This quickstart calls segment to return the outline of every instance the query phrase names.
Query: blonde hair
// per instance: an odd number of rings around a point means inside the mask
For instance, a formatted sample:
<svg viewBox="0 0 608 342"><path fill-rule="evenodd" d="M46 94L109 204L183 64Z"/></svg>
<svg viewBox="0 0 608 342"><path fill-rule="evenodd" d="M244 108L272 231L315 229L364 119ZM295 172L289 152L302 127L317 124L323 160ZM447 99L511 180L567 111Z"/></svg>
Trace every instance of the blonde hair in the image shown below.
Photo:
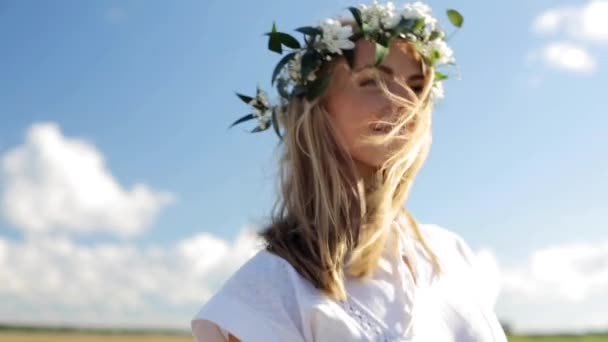
<svg viewBox="0 0 608 342"><path fill-rule="evenodd" d="M372 135L363 139L361 143L396 146L390 156L377 171L369 186L362 187L357 183L358 176L354 161L346 150L339 144L329 115L324 106L323 97L312 102L299 97L292 98L281 124L285 128L280 152L278 182L279 193L273 207L269 225L260 232L268 250L288 261L301 275L329 297L338 300L346 299L344 280L346 275L359 278L369 277L376 268L396 218L401 214L406 218L414 236L429 256L435 269L440 272L441 268L438 261L421 234L418 223L402 204L407 198L415 178L426 158L431 144L431 104L428 99L434 76L433 68L425 68L426 82L419 99L403 81L396 81L417 100L411 101L390 92L382 79L375 74L385 95L401 109L393 128L387 135ZM403 128L414 119L416 124L412 132ZM402 234L404 227L399 227L398 232ZM396 245L392 243L394 253Z"/></svg>

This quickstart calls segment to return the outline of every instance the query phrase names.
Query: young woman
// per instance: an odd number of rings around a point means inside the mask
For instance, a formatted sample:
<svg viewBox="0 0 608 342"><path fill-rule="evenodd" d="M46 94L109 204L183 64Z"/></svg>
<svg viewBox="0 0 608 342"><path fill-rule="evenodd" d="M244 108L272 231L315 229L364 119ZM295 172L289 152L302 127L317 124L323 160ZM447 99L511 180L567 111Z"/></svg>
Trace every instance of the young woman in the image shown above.
<svg viewBox="0 0 608 342"><path fill-rule="evenodd" d="M192 321L192 332L197 342L230 341L259 342L278 341L507 341L494 312L491 301L479 296L482 290L469 247L457 234L437 226L419 224L403 205L431 146L431 114L433 105L443 94L441 83L447 76L439 69L453 64L452 54L446 43L446 36L428 6L418 2L397 8L392 3L365 5L349 8L355 20L325 20L318 26L297 29L304 35L305 45L274 27L269 34L269 48L282 54L284 48L292 49L278 64L273 75L280 98L278 104L271 106L265 93L259 89L255 97L238 96L253 107L253 113L236 121L258 120L255 132L273 128L282 141L279 168L279 193L270 224L260 233L266 246L228 279L217 293L206 302ZM463 18L456 10L448 10L448 19L459 28Z"/></svg>

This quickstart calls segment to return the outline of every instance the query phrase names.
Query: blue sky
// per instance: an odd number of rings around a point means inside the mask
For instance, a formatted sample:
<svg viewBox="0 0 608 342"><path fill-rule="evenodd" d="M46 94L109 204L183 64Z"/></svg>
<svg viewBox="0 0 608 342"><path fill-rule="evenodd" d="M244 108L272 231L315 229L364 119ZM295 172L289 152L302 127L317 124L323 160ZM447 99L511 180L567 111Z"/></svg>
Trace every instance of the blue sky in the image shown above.
<svg viewBox="0 0 608 342"><path fill-rule="evenodd" d="M0 320L52 322L59 315L65 323L116 323L105 318L128 311L120 305L106 307L92 299L63 293L59 284L85 268L92 275L81 282L74 280L75 291L91 288L97 278L100 294L122 294L137 312L147 312L132 325L152 325L161 321L185 328L193 312L229 273L213 273L211 250L221 253L249 243L243 236L263 221L273 202L275 136L270 132L249 135L241 125L227 131L228 124L248 111L233 93L253 94L256 84L269 89L270 74L279 57L267 50L264 34L274 21L285 32L341 13L355 1L122 1L6 1L0 3L0 138L2 217L0 224L0 279L13 279L12 285L0 285L0 296L12 304L0 310ZM438 224L462 235L500 274L496 280L503 289L497 304L498 313L523 330L579 329L605 325L608 296L598 289L608 287L608 178L606 96L608 29L598 13L607 13L607 1L535 1L453 3L465 15L465 26L451 41L461 78L446 81L446 98L434 111L434 145L407 204L421 222ZM178 283L168 280L156 289L133 286L133 279L105 264L68 264L72 255L114 256L129 266L154 269L141 278L186 275L189 261L199 266L189 297L168 296L165 291L179 291ZM23 285L43 271L34 261L44 259L57 271L45 278L54 285L43 288ZM181 274L164 273L167 259L179 254ZM551 296L546 294L562 275L571 279ZM563 309L549 317L537 317L558 302ZM435 13L443 19L444 4L432 0ZM581 312L579 321L569 320L566 312ZM231 260L232 269L247 258Z"/></svg>

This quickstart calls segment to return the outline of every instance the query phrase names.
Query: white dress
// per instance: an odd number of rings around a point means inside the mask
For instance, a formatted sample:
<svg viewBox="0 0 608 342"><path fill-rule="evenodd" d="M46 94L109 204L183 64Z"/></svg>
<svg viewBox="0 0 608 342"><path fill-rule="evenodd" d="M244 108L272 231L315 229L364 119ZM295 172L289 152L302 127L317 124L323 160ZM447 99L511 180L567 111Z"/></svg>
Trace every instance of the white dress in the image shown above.
<svg viewBox="0 0 608 342"><path fill-rule="evenodd" d="M439 226L422 224L420 228L427 243L437 256L443 268L443 273L439 276L432 272L432 267L422 247L408 234L397 236L401 256L394 255L386 248L377 270L369 280L347 278L345 284L349 298L343 302L329 299L307 281L285 260L265 250L259 251L227 280L217 293L209 299L191 321L192 332L197 342L211 341L212 326L226 337L229 332L244 342L298 341L330 342L343 341L487 342L507 340L494 312L492 301L479 295L489 292L479 288L481 274L476 274L471 250L461 237ZM416 284L401 255L406 256L417 273Z"/></svg>

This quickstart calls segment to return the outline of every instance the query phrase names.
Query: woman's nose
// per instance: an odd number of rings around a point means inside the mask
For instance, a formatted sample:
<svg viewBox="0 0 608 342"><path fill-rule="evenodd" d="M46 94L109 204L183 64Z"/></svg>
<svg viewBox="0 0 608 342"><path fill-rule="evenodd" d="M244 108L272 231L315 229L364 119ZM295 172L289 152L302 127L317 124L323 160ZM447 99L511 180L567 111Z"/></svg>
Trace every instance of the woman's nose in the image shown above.
<svg viewBox="0 0 608 342"><path fill-rule="evenodd" d="M400 82L397 80L392 80L387 84L388 88L391 93L400 97L404 98L409 101L413 101L412 95L411 91L407 91L409 90L407 84L404 82Z"/></svg>
<svg viewBox="0 0 608 342"><path fill-rule="evenodd" d="M402 115L405 109L405 107L394 104L389 101L381 110L379 113L379 119L383 121L390 122L396 122L398 118L398 116Z"/></svg>

